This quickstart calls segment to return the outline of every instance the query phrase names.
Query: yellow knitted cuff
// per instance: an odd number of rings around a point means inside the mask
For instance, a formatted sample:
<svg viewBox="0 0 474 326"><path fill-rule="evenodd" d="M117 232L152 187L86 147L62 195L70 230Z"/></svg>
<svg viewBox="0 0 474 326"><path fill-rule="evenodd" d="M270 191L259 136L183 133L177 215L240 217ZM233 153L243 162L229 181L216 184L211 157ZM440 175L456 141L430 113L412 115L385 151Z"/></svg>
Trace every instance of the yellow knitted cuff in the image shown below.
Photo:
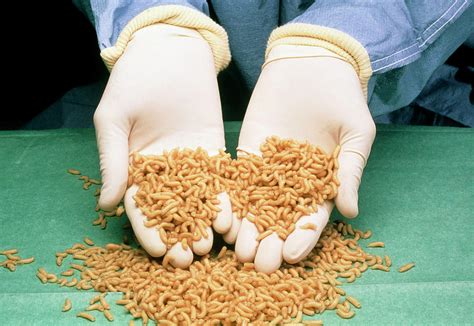
<svg viewBox="0 0 474 326"><path fill-rule="evenodd" d="M340 56L347 62L353 66L359 78L364 94L367 100L367 92L368 82L372 72L369 55L364 47L355 39L347 34L335 29L316 25L297 23L293 23L285 25L274 30L270 36L267 47L265 58L267 58L271 50L278 45L294 45L315 46L324 48Z"/></svg>
<svg viewBox="0 0 474 326"><path fill-rule="evenodd" d="M124 52L127 45L135 32L143 28L154 24L161 23L193 29L199 32L204 39L208 42L212 50L213 54L216 71L219 72L227 67L231 58L227 34L224 29L204 14L194 9L183 6L175 5L165 5L149 8L133 18L124 28L120 34L114 46L102 50L100 54L105 64L110 71Z"/></svg>

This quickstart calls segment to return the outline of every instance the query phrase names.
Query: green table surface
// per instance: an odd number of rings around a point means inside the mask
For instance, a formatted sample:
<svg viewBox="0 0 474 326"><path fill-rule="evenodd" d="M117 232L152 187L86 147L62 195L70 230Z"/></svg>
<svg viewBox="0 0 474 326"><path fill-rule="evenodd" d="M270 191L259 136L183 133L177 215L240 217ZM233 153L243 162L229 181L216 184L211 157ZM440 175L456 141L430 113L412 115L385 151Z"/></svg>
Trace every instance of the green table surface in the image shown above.
<svg viewBox="0 0 474 326"><path fill-rule="evenodd" d="M355 227L373 230L373 240L385 241L386 247L382 249L369 249L367 251L391 255L395 267L388 273L370 270L354 283L343 286L347 293L359 299L363 306L352 320L342 320L331 311L315 317L324 320L326 325L415 325L451 325L474 324L474 257L473 253L474 217L474 131L469 129L426 127L378 126L378 134L363 179L360 191L360 216L351 222ZM22 257L36 256L36 263L19 267L15 272L0 268L0 325L86 325L87 321L75 317L76 313L85 308L93 293L42 283L35 276L36 269L42 266L52 272L58 272L53 255L88 236L100 244L121 241L124 233L122 227L127 217L113 219L105 230L92 226L91 221L95 218L93 190L85 191L76 177L66 173L67 168L77 168L92 177L99 177L97 149L93 130L52 130L48 131L16 131L0 132L0 249L18 248ZM240 123L231 122L226 124L227 148L235 152ZM116 318L115 324L126 325L130 317L121 306L113 305L112 310ZM397 267L413 260L417 267L402 275L396 271ZM73 310L62 314L61 308L66 296L73 300ZM96 312L97 324L110 324ZM108 296L110 302L121 295L116 293ZM336 211L331 219L341 219Z"/></svg>

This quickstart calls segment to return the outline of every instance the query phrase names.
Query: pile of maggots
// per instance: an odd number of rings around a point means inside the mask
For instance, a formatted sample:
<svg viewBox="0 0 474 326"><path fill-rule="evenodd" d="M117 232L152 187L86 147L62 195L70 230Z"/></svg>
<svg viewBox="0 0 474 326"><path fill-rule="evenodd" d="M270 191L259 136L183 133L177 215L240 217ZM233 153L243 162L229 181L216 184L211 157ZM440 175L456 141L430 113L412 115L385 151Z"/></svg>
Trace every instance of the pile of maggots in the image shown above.
<svg viewBox="0 0 474 326"><path fill-rule="evenodd" d="M327 154L320 148L312 145L307 142L299 142L289 139L281 139L274 136L268 138L260 147L261 156L251 154L243 155L233 162L229 169L231 173L224 176L230 178L229 187L229 192L233 210L239 218L246 218L255 224L260 234L256 240L260 240L274 232L284 240L295 228L295 223L302 217L318 211L318 206L326 200L331 200L337 196L337 187L341 184L337 178L338 164L339 145L332 154ZM315 229L315 224L308 223L305 228Z"/></svg>
<svg viewBox="0 0 474 326"><path fill-rule="evenodd" d="M391 262L389 258L366 253L359 244L359 240L370 237L372 233L353 229L350 225L340 222L326 226L315 249L300 263L293 265L285 265L270 275L256 272L252 263L241 264L237 261L235 253L225 247L216 255L207 255L192 264L188 270L182 270L150 258L142 249L135 249L125 244L108 244L104 247L97 246L88 238L57 254L57 264L62 268L64 259L73 258L63 272L53 273L40 268L36 276L44 283L53 283L82 290L94 290L100 292L123 292L123 297L115 303L125 307L133 317L141 319L145 325L151 319L160 325L199 324L211 323L227 325L263 324L269 322L273 324L301 322L303 314L310 316L332 309L342 318L352 318L361 306L359 300L347 295L340 285L353 282L369 268L376 270L390 271ZM109 310L95 302L77 317L95 320L89 311L100 310L108 320L113 318ZM413 263L400 267L400 273L412 268ZM374 242L367 247L382 247L384 243Z"/></svg>
<svg viewBox="0 0 474 326"><path fill-rule="evenodd" d="M222 151L217 156L209 156L207 152L199 147L197 150L183 149L184 150L175 149L169 152L165 151L162 155L155 155L145 156L135 153L131 156L128 185L137 184L138 190L134 197L137 205L147 218L144 226L151 227L156 227L163 243L169 248L180 241L184 249L195 241L208 237L206 229L211 226L219 211L217 195L228 188L228 181L225 177L225 171L230 167L232 160L230 155Z"/></svg>
<svg viewBox="0 0 474 326"><path fill-rule="evenodd" d="M339 145L330 156L320 148L307 143L270 137L260 147L262 156L244 155L233 161L230 155L221 151L217 156L209 156L205 150L176 149L159 155L144 156L134 152L131 156L128 185L137 184L139 189L134 197L137 205L146 217L145 226L157 228L159 235L168 248L180 241L185 249L194 242L208 236L205 229L210 226L220 211L218 195L225 191L229 194L234 213L240 218L245 217L255 224L260 234L257 241L274 232L284 239L295 229L295 224L301 217L315 212L324 201L333 199L337 194L339 183L337 178ZM311 224L304 227L314 229L315 225Z"/></svg>

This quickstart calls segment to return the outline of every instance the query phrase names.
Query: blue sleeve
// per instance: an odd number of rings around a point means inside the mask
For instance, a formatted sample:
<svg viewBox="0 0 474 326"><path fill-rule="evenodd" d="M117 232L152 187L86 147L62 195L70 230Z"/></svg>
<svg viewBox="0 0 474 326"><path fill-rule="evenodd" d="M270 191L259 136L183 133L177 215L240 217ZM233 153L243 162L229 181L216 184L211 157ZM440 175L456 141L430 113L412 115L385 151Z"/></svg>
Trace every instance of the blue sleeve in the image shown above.
<svg viewBox="0 0 474 326"><path fill-rule="evenodd" d="M440 37L448 26L452 24L471 6L472 0L457 0L453 1L441 0L393 0L379 1L341 0L318 0L301 15L289 22L313 24L333 28L348 34L360 42L367 49L371 62L373 73L381 73L404 66L420 58L423 52Z"/></svg>
<svg viewBox="0 0 474 326"><path fill-rule="evenodd" d="M150 0L146 1L122 0L112 0L108 1L98 0L90 0L90 5L97 34L100 49L108 48L114 45L120 33L130 20L148 8L164 5L180 5L192 8L209 15L209 9L206 0Z"/></svg>

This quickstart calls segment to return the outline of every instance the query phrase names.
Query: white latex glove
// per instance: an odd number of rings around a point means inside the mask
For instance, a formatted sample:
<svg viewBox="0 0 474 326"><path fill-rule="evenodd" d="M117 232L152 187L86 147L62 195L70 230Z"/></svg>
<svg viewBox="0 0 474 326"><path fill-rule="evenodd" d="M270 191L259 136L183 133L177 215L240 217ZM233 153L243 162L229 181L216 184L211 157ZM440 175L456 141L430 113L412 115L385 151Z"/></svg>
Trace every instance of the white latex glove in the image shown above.
<svg viewBox="0 0 474 326"><path fill-rule="evenodd" d="M125 196L125 207L136 236L143 248L152 256L158 257L166 254L166 246L162 243L156 228L148 228L143 225L146 218L136 206L133 197L138 188L135 184L126 191L128 174L129 153L136 151L145 155L158 154L177 147L195 149L200 146L214 156L219 150L225 148L224 131L219 94L212 52L207 42L194 30L162 24L158 24L143 29L135 33L133 38L111 72L110 78L94 117L103 184L99 204L102 209L110 210ZM230 229L232 220L230 202L227 194L219 194L221 211L212 225L217 232L224 233ZM185 268L193 262L193 252L189 249L184 251L179 242L169 250L170 261L175 267ZM212 231L209 227L209 237L192 244L194 253L202 255L210 251L213 242Z"/></svg>
<svg viewBox="0 0 474 326"><path fill-rule="evenodd" d="M375 125L367 106L357 75L351 65L337 58L330 52L324 49L313 47L280 45L272 50L260 76L250 101L239 137L238 154L242 156L244 152L260 155L259 147L268 136L275 135L279 137L307 141L322 148L328 153L332 153L337 145L341 145L339 159L340 167L338 176L341 183L335 202L339 211L348 218L354 218L358 213L358 190L362 175L375 135ZM318 208L318 212L302 218L297 222L295 231L284 241L274 234L263 239L260 244L255 240L258 232L254 224L244 218L240 226L236 222L224 238L230 242L236 241L235 248L237 256L242 262L255 262L256 270L269 273L278 269L284 259L289 263L295 263L305 258L315 245L327 223L334 205L332 201L328 201ZM298 226L309 222L316 224L317 230L300 229Z"/></svg>

